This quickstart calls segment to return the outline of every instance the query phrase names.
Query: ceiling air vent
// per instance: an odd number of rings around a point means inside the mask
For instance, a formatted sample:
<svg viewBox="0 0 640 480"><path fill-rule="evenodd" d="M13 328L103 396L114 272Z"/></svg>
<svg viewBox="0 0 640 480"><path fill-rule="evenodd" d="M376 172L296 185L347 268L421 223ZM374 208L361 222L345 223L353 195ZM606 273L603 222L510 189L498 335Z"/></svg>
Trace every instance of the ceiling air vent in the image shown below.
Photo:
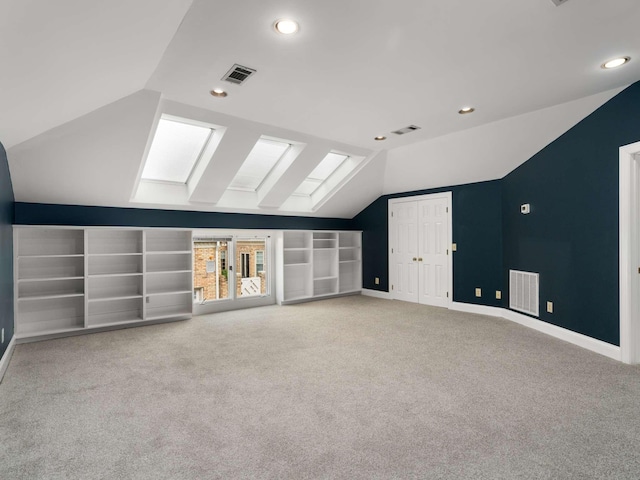
<svg viewBox="0 0 640 480"><path fill-rule="evenodd" d="M240 85L244 83L247 79L257 71L255 70L235 63L232 67L221 79L229 82Z"/></svg>
<svg viewBox="0 0 640 480"><path fill-rule="evenodd" d="M564 4L568 2L568 0L550 0L557 6L559 6Z"/></svg>
<svg viewBox="0 0 640 480"><path fill-rule="evenodd" d="M416 125L411 125L401 129L391 132L398 135L401 135L415 131L420 129L422 127L414 126Z"/></svg>

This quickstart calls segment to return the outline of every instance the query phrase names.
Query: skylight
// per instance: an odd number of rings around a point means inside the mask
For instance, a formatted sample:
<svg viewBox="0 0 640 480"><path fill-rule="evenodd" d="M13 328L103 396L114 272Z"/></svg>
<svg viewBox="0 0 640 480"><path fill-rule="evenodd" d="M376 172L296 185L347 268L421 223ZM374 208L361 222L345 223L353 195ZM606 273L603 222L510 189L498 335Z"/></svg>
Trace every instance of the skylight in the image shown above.
<svg viewBox="0 0 640 480"><path fill-rule="evenodd" d="M162 117L159 122L142 174L142 179L149 180L155 180L178 183L186 183L195 165L210 137L213 129Z"/></svg>
<svg viewBox="0 0 640 480"><path fill-rule="evenodd" d="M255 145L238 171L228 188L233 190L256 191L260 186L269 173L288 149L290 144L284 142L261 138Z"/></svg>
<svg viewBox="0 0 640 480"><path fill-rule="evenodd" d="M324 181L344 163L349 157L345 155L334 153L329 153L316 167L302 183L298 187L293 193L297 195L309 196L313 194Z"/></svg>

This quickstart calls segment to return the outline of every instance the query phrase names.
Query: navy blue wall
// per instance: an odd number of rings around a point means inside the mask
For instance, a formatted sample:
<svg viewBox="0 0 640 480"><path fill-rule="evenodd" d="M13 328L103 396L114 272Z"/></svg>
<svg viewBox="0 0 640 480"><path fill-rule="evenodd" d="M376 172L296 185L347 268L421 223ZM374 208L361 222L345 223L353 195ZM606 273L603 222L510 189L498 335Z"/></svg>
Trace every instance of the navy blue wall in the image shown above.
<svg viewBox="0 0 640 480"><path fill-rule="evenodd" d="M540 273L540 319L619 346L619 177L619 147L640 140L640 83L636 83L605 104L503 179L504 282L510 269L521 269ZM528 215L519 214L519 205L530 202L532 212ZM554 314L546 314L546 301L554 301Z"/></svg>
<svg viewBox="0 0 640 480"><path fill-rule="evenodd" d="M434 189L406 192L380 197L354 218L354 228L363 230L363 288L384 291L389 291L388 252L388 199L450 191L452 192L452 220L453 242L457 244L457 250L453 255L453 265L454 301L494 306L501 306L501 301L495 299L495 290L502 290L502 205L500 180ZM479 298L475 297L475 287L482 288L483 297ZM375 276L380 278L380 285L374 285Z"/></svg>
<svg viewBox="0 0 640 480"><path fill-rule="evenodd" d="M347 219L247 214L201 212L189 211L122 208L66 205L15 202L15 224L26 225L63 225L86 226L127 226L150 227L199 228L262 229L325 229L346 230L351 229L352 221Z"/></svg>
<svg viewBox="0 0 640 480"><path fill-rule="evenodd" d="M12 232L14 197L5 149L0 142L0 328L5 328L5 342L0 345L0 359L4 353L13 334L14 321L13 294L13 239Z"/></svg>

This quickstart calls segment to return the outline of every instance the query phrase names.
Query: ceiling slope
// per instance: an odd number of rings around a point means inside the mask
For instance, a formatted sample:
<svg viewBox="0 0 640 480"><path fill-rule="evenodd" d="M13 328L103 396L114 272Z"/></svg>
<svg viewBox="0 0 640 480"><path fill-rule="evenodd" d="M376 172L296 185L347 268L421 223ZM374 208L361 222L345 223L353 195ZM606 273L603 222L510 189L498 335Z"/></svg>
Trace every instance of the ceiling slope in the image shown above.
<svg viewBox="0 0 640 480"><path fill-rule="evenodd" d="M495 122L396 149L389 151L383 189L386 194L476 182L501 178L516 168L621 91L621 87L581 99Z"/></svg>
<svg viewBox="0 0 640 480"><path fill-rule="evenodd" d="M9 149L7 153L15 197L18 202L57 203L64 204L116 206L129 206L129 201L160 100L160 93L143 90L58 127Z"/></svg>
<svg viewBox="0 0 640 480"><path fill-rule="evenodd" d="M98 1L76 0L1 0L0 5L0 64L3 72L0 81L0 141L8 148L55 127L142 89L152 74L191 4L192 0L118 0Z"/></svg>

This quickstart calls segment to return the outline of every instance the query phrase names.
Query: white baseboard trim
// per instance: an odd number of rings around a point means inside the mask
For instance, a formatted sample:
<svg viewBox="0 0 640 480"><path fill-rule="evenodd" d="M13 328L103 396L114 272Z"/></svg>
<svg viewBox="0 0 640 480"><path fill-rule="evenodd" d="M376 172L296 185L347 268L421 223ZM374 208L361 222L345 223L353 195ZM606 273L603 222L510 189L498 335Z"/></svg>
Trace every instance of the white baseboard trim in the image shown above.
<svg viewBox="0 0 640 480"><path fill-rule="evenodd" d="M8 345L6 350L5 350L4 354L0 360L0 384L8 367L8 366L13 353L14 348L16 343L16 339L14 335Z"/></svg>
<svg viewBox="0 0 640 480"><path fill-rule="evenodd" d="M454 310L471 313L487 315L503 318L554 337L600 354L618 361L622 361L620 347L613 345L576 332L527 316L505 308L478 305L459 302L452 302L450 308Z"/></svg>
<svg viewBox="0 0 640 480"><path fill-rule="evenodd" d="M596 339L534 318L523 315L508 309L503 309L502 317L506 319L535 330L600 354L618 361L622 361L620 347Z"/></svg>
<svg viewBox="0 0 640 480"><path fill-rule="evenodd" d="M465 312L499 317L503 317L503 309L499 307L495 307L482 305L471 304L459 302L451 302L449 309Z"/></svg>
<svg viewBox="0 0 640 480"><path fill-rule="evenodd" d="M367 296L384 299L391 300L391 296L389 292L379 291L378 290L366 289L363 288L361 291L361 294Z"/></svg>

